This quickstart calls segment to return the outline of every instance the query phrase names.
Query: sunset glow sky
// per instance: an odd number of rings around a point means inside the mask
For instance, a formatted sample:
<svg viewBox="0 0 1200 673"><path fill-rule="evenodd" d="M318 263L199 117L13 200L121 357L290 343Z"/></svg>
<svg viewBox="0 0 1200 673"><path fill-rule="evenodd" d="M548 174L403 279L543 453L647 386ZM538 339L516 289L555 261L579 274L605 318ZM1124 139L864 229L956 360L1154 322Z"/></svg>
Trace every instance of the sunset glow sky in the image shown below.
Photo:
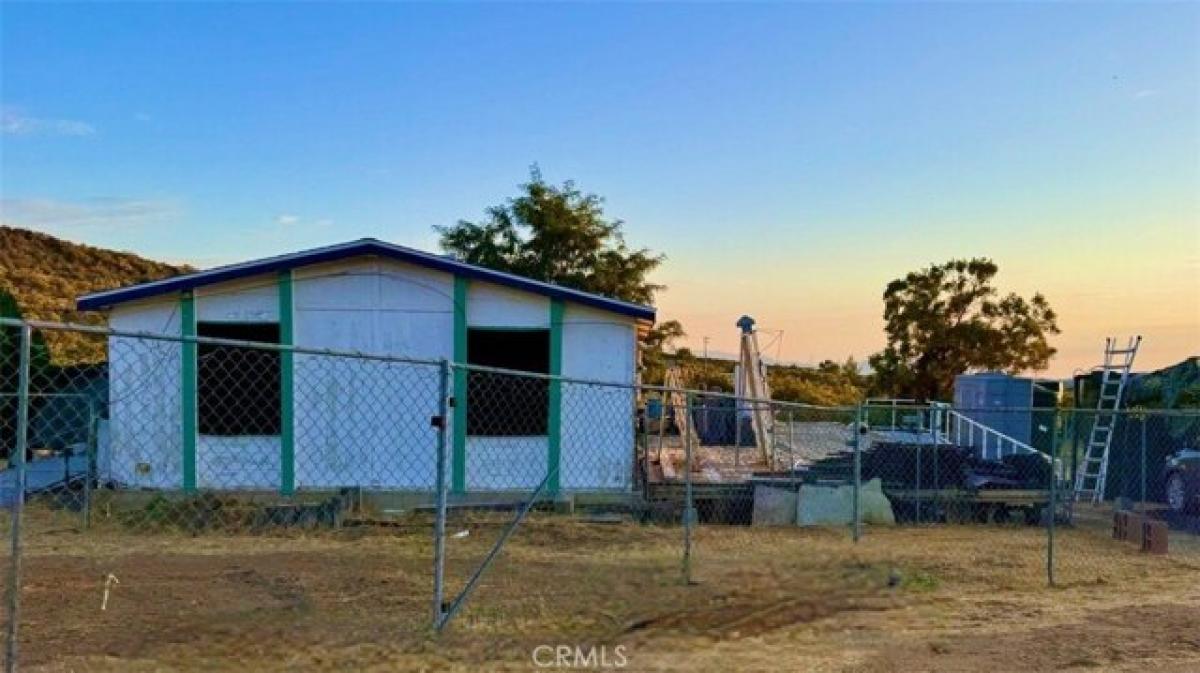
<svg viewBox="0 0 1200 673"><path fill-rule="evenodd" d="M481 217L484 209L513 195L535 161L550 181L570 180L605 197L609 215L625 220L628 241L669 255L655 279L669 286L658 302L661 317L682 320L692 349L736 350L736 318L745 313L783 334L779 357L789 361L861 358L883 346L881 290L893 277L953 257L990 256L1000 265L1000 289L1044 293L1060 315L1059 354L1048 373L1062 376L1097 363L1105 335L1144 335L1138 369L1156 368L1200 352L1200 4L794 5L196 5L127 3L115 5L4 5L0 7L1 219L69 239L207 266L367 236L433 250L432 226Z"/></svg>

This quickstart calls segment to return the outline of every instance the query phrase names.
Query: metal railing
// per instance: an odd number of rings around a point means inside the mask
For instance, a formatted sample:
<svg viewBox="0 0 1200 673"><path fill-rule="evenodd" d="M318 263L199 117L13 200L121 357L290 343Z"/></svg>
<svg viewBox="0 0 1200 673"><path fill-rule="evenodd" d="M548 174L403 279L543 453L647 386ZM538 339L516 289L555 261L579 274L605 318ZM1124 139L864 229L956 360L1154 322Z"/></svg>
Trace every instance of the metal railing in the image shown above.
<svg viewBox="0 0 1200 673"><path fill-rule="evenodd" d="M905 398L868 398L863 402L867 408L873 408L877 409L881 408L890 413L890 420L888 427L892 429L896 429L900 427L898 422L900 413L906 410L911 410L920 406L919 402L915 399Z"/></svg>
<svg viewBox="0 0 1200 673"><path fill-rule="evenodd" d="M1036 454L1044 454L1028 444L973 419L961 412L950 408L946 408L938 411L945 414L946 424L939 433L948 442L978 448L983 459L998 459L1013 453ZM963 430L965 426L966 430L965 436Z"/></svg>

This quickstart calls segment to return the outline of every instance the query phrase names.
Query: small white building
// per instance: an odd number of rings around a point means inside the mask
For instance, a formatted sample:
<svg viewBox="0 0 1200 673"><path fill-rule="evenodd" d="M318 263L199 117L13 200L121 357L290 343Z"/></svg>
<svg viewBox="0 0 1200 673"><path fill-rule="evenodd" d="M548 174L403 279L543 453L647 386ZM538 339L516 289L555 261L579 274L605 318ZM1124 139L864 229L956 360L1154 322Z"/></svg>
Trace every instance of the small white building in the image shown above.
<svg viewBox="0 0 1200 673"><path fill-rule="evenodd" d="M87 295L78 299L78 309L107 311L110 327L117 331L274 342L298 347L432 361L445 360L624 385L607 386L452 370L447 393L454 398L446 434L449 478L454 493L533 488L548 474L550 492L629 490L632 479L634 390L638 329L655 319L654 309L504 273L370 238ZM438 414L441 368L435 364L338 357L307 352L265 351L191 342L109 337L109 441L99 457L100 475L130 488L263 490L284 493L354 486L381 491L425 491L433 489L439 431L430 422Z"/></svg>

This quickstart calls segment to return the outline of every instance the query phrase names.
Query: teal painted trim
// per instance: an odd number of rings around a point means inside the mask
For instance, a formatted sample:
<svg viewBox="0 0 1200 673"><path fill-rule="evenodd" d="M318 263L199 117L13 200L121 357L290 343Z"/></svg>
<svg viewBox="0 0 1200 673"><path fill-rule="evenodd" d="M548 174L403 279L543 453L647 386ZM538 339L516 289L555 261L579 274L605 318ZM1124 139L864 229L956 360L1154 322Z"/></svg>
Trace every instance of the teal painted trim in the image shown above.
<svg viewBox="0 0 1200 673"><path fill-rule="evenodd" d="M549 414L547 427L548 441L548 462L549 478L546 490L551 494L558 494L560 483L562 425L562 381L557 378L551 378L549 384ZM550 352L549 373L555 377L562 376L563 329L564 301L552 298L550 305Z"/></svg>
<svg viewBox="0 0 1200 673"><path fill-rule="evenodd" d="M295 428L294 405L294 353L289 350L280 351L280 388L281 420L280 433L281 437L280 460L280 495L291 496L295 491ZM290 346L295 345L293 283L292 270L280 270L278 277L278 303L280 344Z"/></svg>
<svg viewBox="0 0 1200 673"><path fill-rule="evenodd" d="M190 492L196 490L197 471L196 458L198 414L197 397L198 386L197 369L197 342L184 340L182 344L181 394L182 470L183 489ZM191 292L184 292L180 299L181 333L183 337L196 337L196 322L195 301Z"/></svg>
<svg viewBox="0 0 1200 673"><path fill-rule="evenodd" d="M467 405L468 398L467 389L468 371L461 367L454 368L453 392L454 403L453 412L453 437L451 473L452 492L456 494L465 494ZM456 276L454 281L453 304L453 362L460 364L467 364L467 316L466 312L469 280L461 276Z"/></svg>

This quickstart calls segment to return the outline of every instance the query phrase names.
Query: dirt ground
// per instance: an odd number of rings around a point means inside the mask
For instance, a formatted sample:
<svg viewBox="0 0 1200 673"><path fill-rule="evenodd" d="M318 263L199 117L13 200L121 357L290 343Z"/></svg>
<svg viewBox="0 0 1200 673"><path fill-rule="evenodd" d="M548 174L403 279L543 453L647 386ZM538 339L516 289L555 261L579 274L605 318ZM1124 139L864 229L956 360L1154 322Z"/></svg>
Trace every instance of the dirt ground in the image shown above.
<svg viewBox="0 0 1200 673"><path fill-rule="evenodd" d="M1045 531L1019 526L951 526L870 528L857 546L840 530L703 527L696 532L690 587L681 581L680 528L586 522L547 515L523 526L456 620L440 637L430 634L431 545L426 524L290 535L132 534L113 529L83 533L69 520L34 521L27 536L19 660L24 671L288 670L475 671L565 670L535 663L555 663L541 645L595 648L592 670L671 671L883 671L1200 670L1200 555L1187 550L1163 557L1147 556L1094 530L1060 530L1055 589L1045 586ZM458 588L500 532L498 521L452 521L448 546L448 583ZM105 580L111 573L110 596L102 611Z"/></svg>

